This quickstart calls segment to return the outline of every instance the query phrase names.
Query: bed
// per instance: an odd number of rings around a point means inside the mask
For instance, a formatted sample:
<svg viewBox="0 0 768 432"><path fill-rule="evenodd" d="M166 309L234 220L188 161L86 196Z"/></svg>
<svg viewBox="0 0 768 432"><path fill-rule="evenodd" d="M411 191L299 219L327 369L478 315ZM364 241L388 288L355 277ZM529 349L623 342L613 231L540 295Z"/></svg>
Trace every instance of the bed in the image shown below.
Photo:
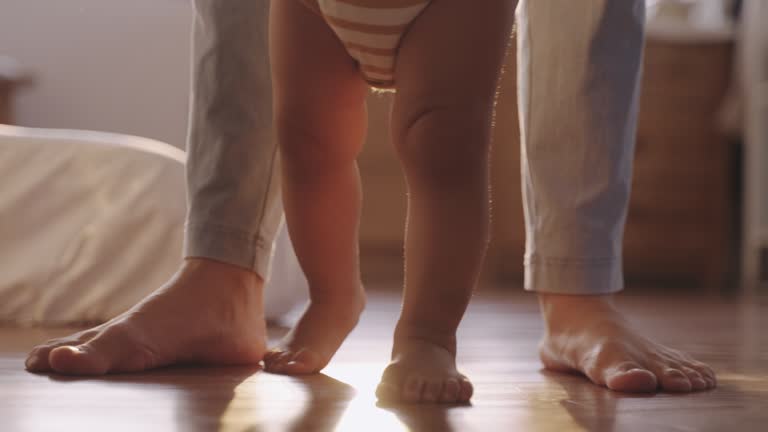
<svg viewBox="0 0 768 432"><path fill-rule="evenodd" d="M177 268L181 257L185 211L184 152L168 144L140 137L94 131L37 129L0 125L0 321L17 325L64 325L105 321L125 310L166 281ZM265 291L265 305L268 318L276 321L307 300L307 286L283 226L276 244L273 266Z"/></svg>

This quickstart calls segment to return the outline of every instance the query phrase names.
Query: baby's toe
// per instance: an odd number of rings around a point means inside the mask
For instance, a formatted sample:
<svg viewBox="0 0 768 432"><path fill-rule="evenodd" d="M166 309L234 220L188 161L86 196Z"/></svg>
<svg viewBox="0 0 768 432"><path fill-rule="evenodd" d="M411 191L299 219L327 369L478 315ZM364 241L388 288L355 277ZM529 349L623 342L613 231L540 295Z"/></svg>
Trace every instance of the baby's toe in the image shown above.
<svg viewBox="0 0 768 432"><path fill-rule="evenodd" d="M441 395L439 401L443 403L455 403L458 399L461 387L457 379L452 378L445 381Z"/></svg>

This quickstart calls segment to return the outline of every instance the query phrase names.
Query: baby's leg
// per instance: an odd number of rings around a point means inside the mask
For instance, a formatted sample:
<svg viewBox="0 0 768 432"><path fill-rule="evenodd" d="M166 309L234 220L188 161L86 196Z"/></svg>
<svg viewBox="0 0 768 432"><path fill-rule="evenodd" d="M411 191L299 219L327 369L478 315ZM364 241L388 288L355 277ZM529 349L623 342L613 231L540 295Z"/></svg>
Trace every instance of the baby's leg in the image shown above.
<svg viewBox="0 0 768 432"><path fill-rule="evenodd" d="M472 387L468 380L455 369L456 331L480 272L488 238L489 212L489 146L494 100L513 21L515 0L492 0L473 2L462 0L440 0L432 3L416 21L403 41L396 66L397 92L392 114L394 140L407 176L409 199L406 241L406 267L404 305L395 333L392 362L385 372L377 392L380 399L434 402L466 401L471 397Z"/></svg>
<svg viewBox="0 0 768 432"><path fill-rule="evenodd" d="M284 203L289 232L302 268L309 281L311 302L301 319L279 346L268 353L264 359L267 371L292 374L315 373L325 366L356 323L364 305L364 296L358 268L358 229L361 195L356 159L362 144L366 126L365 100L367 88L355 65L331 30L320 17L297 1L273 1L270 22L270 43L274 90L276 133L282 156Z"/></svg>

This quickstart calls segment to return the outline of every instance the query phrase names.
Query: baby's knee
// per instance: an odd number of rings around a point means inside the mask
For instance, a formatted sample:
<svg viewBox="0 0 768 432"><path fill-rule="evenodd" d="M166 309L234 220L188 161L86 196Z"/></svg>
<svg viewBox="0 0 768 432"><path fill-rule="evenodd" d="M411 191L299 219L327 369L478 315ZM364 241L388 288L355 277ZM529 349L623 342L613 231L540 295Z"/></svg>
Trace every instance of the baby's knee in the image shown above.
<svg viewBox="0 0 768 432"><path fill-rule="evenodd" d="M444 185L456 182L465 182L468 178L487 175L488 156L490 144L491 114L492 109L482 104L438 105L422 108L396 122L393 134L398 155L410 178L417 177L429 182L435 182Z"/></svg>
<svg viewBox="0 0 768 432"><path fill-rule="evenodd" d="M306 116L294 114L276 116L274 128L284 166L289 167L292 173L306 175L314 175L337 170L354 162L359 151L359 147L345 144L331 129L328 125L311 116Z"/></svg>

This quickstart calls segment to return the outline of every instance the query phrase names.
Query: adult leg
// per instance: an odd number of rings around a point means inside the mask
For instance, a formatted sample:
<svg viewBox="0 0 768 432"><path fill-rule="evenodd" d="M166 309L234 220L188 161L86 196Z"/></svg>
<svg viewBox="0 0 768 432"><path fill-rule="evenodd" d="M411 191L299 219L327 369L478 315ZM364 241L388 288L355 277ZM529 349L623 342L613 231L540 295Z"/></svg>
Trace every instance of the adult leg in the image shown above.
<svg viewBox="0 0 768 432"><path fill-rule="evenodd" d="M189 145L188 175L189 209L187 228L186 260L171 280L130 310L102 325L64 338L52 340L33 349L26 362L27 370L87 375L144 370L178 362L192 362L214 364L254 364L260 362L265 349L265 332L261 298L262 276L267 266L280 214L276 183L272 181L275 150L271 138L271 95L266 37L269 2L245 0L196 0L194 97Z"/></svg>
<svg viewBox="0 0 768 432"><path fill-rule="evenodd" d="M622 239L630 189L643 40L644 0L522 0L519 9L518 59L524 205L526 225L525 287L538 293L547 328L541 347L541 358L547 369L580 371L595 383L615 390L635 392L654 391L659 387L669 391L691 391L715 386L715 379L712 369L681 352L662 346L639 335L613 306L612 294L623 288L621 260Z"/></svg>

